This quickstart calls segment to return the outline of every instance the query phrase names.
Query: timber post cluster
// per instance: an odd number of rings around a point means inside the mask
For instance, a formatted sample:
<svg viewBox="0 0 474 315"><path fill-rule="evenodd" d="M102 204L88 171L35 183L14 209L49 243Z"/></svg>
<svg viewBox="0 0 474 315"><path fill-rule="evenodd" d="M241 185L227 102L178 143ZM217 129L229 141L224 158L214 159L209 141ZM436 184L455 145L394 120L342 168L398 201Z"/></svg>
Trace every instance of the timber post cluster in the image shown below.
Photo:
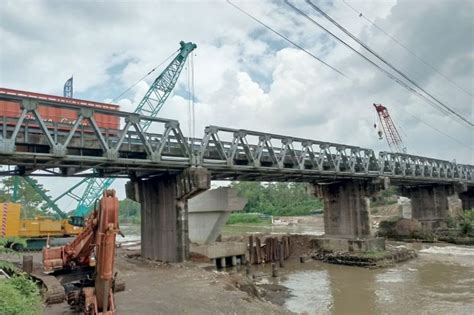
<svg viewBox="0 0 474 315"><path fill-rule="evenodd" d="M280 237L280 239L277 237L268 237L264 239L260 237L251 235L249 238L249 264L259 264L271 262L280 262L280 266L282 261L288 259L290 256L291 250L291 246L290 237L285 235Z"/></svg>

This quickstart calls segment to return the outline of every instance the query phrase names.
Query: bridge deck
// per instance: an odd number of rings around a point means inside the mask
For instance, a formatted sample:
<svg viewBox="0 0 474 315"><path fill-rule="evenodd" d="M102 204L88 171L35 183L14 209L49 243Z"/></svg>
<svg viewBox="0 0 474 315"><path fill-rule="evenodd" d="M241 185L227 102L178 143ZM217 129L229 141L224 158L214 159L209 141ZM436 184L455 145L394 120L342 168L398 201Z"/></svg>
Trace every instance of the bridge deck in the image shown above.
<svg viewBox="0 0 474 315"><path fill-rule="evenodd" d="M325 181L341 178L365 178L388 177L394 182L431 183L463 182L473 184L473 166L413 155L385 152L376 153L370 149L347 145L252 131L213 126L206 127L202 139L190 139L183 136L178 122L174 120L147 117L105 108L92 109L75 104L29 98L28 96L5 93L0 88L0 99L18 103L22 111L18 117L0 117L0 164L18 166L16 172L28 174L38 170L46 170L46 174L67 176L84 175L85 170L96 169L94 176L153 176L165 172L176 172L192 166L209 168L214 179L229 179L271 181ZM64 108L74 111L77 116L76 120L64 122L45 121L39 112L41 107ZM100 128L95 119L95 114L108 115L119 121L120 130ZM150 133L141 132L139 121L150 121Z"/></svg>

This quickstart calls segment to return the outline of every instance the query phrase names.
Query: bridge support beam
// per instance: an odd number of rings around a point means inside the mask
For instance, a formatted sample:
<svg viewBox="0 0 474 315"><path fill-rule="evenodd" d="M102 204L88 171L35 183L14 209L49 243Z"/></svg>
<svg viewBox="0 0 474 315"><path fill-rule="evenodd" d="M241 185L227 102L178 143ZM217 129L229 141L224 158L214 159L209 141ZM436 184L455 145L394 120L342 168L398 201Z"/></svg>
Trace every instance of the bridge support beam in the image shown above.
<svg viewBox="0 0 474 315"><path fill-rule="evenodd" d="M434 185L412 186L402 186L399 188L400 194L411 199L412 218L418 220L425 231L431 231L437 228L447 228L447 223L449 218L458 216L462 210L461 200L460 200L458 195L459 189L453 185L447 185L438 184Z"/></svg>
<svg viewBox="0 0 474 315"><path fill-rule="evenodd" d="M171 262L181 262L189 258L188 200L194 196L210 188L210 174L205 168L190 168L178 174L167 174L162 176L130 182L127 188L127 195L141 203L141 251L142 257L150 259Z"/></svg>
<svg viewBox="0 0 474 315"><path fill-rule="evenodd" d="M344 180L331 183L315 185L316 196L323 199L324 207L324 220L325 236L318 240L319 246L326 250L337 251L376 251L385 249L384 239L380 239L374 238L371 230L370 209L370 201L368 197L387 186L388 182L384 180L371 181L365 180Z"/></svg>

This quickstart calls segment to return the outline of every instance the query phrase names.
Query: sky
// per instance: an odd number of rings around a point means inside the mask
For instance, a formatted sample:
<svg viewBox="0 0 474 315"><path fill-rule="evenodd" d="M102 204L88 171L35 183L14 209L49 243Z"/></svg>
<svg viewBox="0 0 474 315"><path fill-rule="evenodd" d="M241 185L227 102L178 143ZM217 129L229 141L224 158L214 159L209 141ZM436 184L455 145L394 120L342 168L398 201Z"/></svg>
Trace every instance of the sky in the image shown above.
<svg viewBox="0 0 474 315"><path fill-rule="evenodd" d="M389 151L385 139L379 140L374 124L376 117L372 103L380 103L386 106L400 132L408 153L464 163L474 163L474 128L437 110L427 102L405 89L297 13L282 1L231 1L343 73L344 77L266 29L231 6L225 1L52 1L2 0L0 6L0 86L9 88L61 95L64 82L74 75L74 97L109 103L179 48L179 40L192 41L198 45L193 54L196 138L203 134L205 125L214 125L255 130L360 146L382 151ZM313 0L314 4L429 92L468 120L474 121L473 104L474 84L474 0L371 0ZM179 120L184 133L189 134L188 91L185 68L172 94L161 111L160 116ZM163 66L141 81L116 101L124 111L133 111ZM360 46L317 13L306 2L293 0L292 3L362 53L369 55ZM59 193L57 182L71 183L70 179L41 180L53 195ZM379 27L419 57L413 55L382 32ZM123 181L116 181L115 186L123 196Z"/></svg>

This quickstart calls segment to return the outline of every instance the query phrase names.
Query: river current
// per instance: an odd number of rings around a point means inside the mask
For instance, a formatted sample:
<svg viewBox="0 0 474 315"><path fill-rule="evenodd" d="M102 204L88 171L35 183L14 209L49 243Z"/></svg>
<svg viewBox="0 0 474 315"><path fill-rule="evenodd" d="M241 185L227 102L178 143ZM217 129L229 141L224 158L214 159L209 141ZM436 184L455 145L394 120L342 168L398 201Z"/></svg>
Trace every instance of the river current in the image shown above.
<svg viewBox="0 0 474 315"><path fill-rule="evenodd" d="M280 284L288 288L290 295L283 306L296 313L345 315L360 314L474 314L474 247L445 244L422 244L390 243L396 246L406 246L417 250L418 258L389 268L373 269L328 264L313 260L303 264L297 261L287 261L278 278L265 278L264 281ZM227 236L259 232L276 233L308 233L316 235L324 233L321 227L299 225L283 227L225 226L223 234ZM270 265L256 267L268 275L270 272ZM129 235L130 240L136 240L139 236Z"/></svg>

